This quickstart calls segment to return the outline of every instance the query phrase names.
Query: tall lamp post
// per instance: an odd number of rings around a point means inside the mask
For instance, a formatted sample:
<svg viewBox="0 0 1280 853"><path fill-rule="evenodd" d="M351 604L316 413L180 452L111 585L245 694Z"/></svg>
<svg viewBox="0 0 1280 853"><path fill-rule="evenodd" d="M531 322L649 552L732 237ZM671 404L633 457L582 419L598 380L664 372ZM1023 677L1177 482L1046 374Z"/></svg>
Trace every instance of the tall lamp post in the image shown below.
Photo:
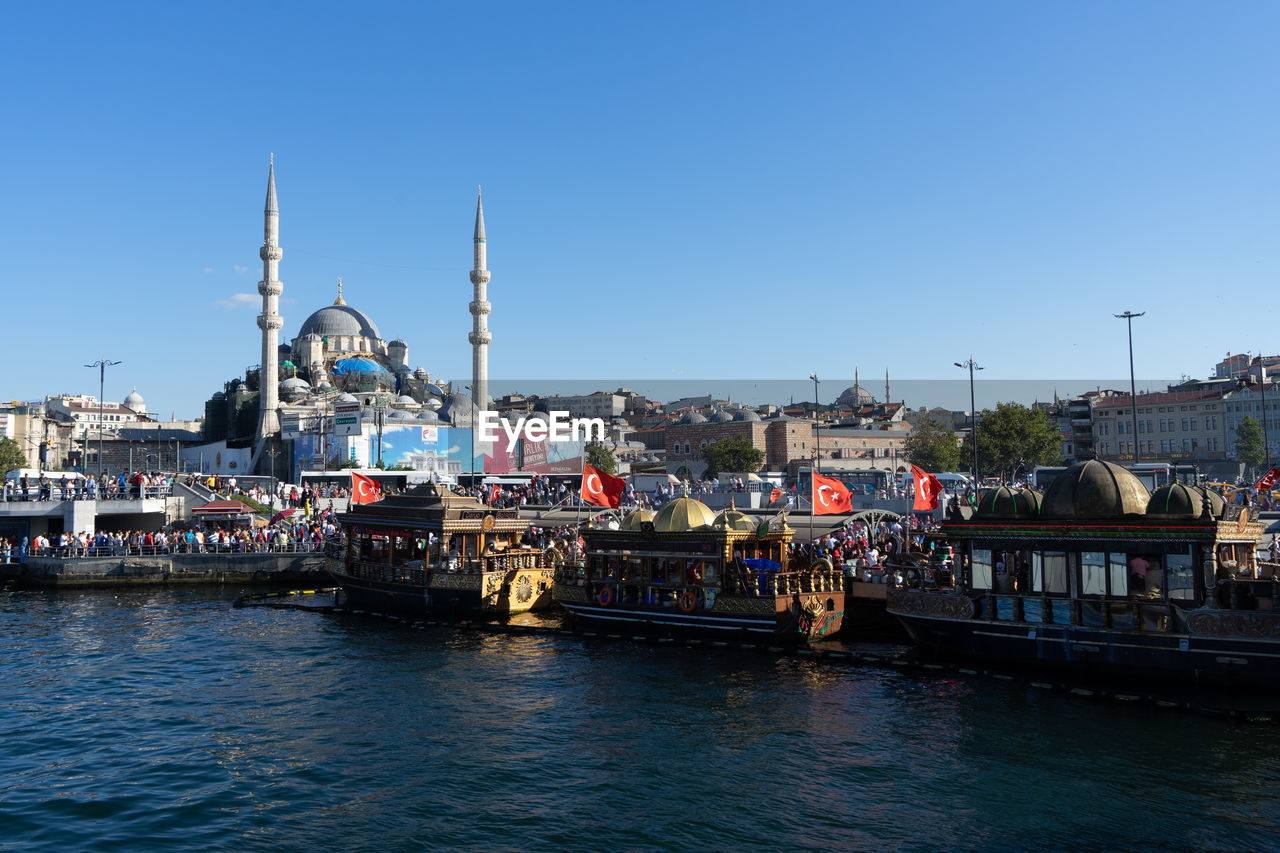
<svg viewBox="0 0 1280 853"><path fill-rule="evenodd" d="M976 410L974 378L974 371L985 369L981 366L978 366L971 356L966 362L955 362L955 366L968 369L971 395L970 439L973 450L973 458L971 471L972 487L976 496L978 485L977 477L978 461L978 446L976 432Z"/></svg>
<svg viewBox="0 0 1280 853"><path fill-rule="evenodd" d="M115 361L102 358L92 363L84 366L90 368L97 367L100 372L99 418L98 453L98 475L100 480L103 473L103 425L104 421L103 406L105 371L105 366L113 366L123 363L119 361Z"/></svg>
<svg viewBox="0 0 1280 853"><path fill-rule="evenodd" d="M1133 349L1132 340L1132 319L1144 316L1145 312L1134 313L1129 310L1121 314L1112 315L1119 319L1126 319L1128 326L1129 356L1131 379L1131 404L1134 436L1133 437L1133 463L1139 462L1140 458L1138 435L1138 422L1136 400L1136 385L1134 377Z"/></svg>
<svg viewBox="0 0 1280 853"><path fill-rule="evenodd" d="M816 374L810 374L810 378L814 383L815 389L814 412L815 463L813 473L819 473L821 459L819 426L818 421L818 391L819 379Z"/></svg>

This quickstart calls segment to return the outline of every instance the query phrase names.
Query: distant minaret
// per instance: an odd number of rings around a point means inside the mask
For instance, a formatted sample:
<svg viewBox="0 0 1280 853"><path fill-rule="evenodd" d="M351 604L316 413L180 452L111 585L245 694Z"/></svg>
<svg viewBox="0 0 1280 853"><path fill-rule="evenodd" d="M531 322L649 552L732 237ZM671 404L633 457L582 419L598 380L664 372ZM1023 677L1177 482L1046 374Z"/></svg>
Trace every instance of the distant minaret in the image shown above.
<svg viewBox="0 0 1280 853"><path fill-rule="evenodd" d="M885 401L886 405L891 402L890 381L889 374L889 370L886 366L885 388L886 394Z"/></svg>
<svg viewBox="0 0 1280 853"><path fill-rule="evenodd" d="M472 398L476 412L483 410L487 404L488 397L487 384L488 373L487 364L487 347L493 338L487 328L487 317L491 310L491 304L486 299L486 286L490 279L490 273L486 267L486 238L481 194L478 189L477 209L474 234L474 265L469 277L474 286L474 298L468 307L473 317L473 330L468 337L473 349Z"/></svg>
<svg viewBox="0 0 1280 853"><path fill-rule="evenodd" d="M278 243L278 211L274 173L273 153L271 157L264 215L264 240L259 252L263 265L263 280L259 282L258 289L263 298L262 311L256 321L262 332L262 345L260 383L260 408L258 435L259 439L279 433L280 427L278 412L278 342L277 333L284 323L278 312L278 300L284 286L277 278L282 252Z"/></svg>

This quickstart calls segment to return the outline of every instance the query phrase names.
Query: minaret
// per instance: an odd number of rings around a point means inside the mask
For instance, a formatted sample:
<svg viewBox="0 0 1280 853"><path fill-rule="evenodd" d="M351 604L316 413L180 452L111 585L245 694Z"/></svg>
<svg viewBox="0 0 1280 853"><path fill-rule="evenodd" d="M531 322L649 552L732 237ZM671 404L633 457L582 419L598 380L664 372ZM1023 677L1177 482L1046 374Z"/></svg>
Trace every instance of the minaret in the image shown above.
<svg viewBox="0 0 1280 853"><path fill-rule="evenodd" d="M474 265L469 277L474 286L474 298L468 307L473 317L473 330L467 337L473 348L472 398L476 412L482 411L487 404L488 397L487 384L487 347L493 338L487 328L487 318L491 310L491 304L486 299L486 286L490 279L490 273L486 267L486 242L482 198L478 188L477 208L474 235Z"/></svg>
<svg viewBox="0 0 1280 853"><path fill-rule="evenodd" d="M277 279L279 262L283 255L278 243L278 211L274 173L274 162L272 153L270 166L264 216L264 240L259 252L263 265L263 280L259 282L258 289L263 298L262 311L256 321L262 332L262 346L260 374L260 411L258 427L259 439L280 433L278 410L278 342L277 333L284 323L278 312L278 301L283 289L282 283Z"/></svg>
<svg viewBox="0 0 1280 853"><path fill-rule="evenodd" d="M887 406L891 401L890 390L890 385L889 370L886 366L885 389L886 393L885 402Z"/></svg>

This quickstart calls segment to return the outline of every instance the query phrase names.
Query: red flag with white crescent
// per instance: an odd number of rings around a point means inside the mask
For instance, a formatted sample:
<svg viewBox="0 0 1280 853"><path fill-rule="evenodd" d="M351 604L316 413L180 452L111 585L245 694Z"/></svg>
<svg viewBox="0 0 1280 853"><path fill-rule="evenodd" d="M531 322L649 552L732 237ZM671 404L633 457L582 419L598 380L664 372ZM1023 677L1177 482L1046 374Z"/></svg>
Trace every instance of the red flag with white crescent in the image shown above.
<svg viewBox="0 0 1280 853"><path fill-rule="evenodd" d="M1280 468L1271 468L1257 483L1254 488L1260 492L1267 492L1272 489L1280 478Z"/></svg>
<svg viewBox="0 0 1280 853"><path fill-rule="evenodd" d="M784 495L783 490L776 487L772 489L769 500L770 504L780 500Z"/></svg>
<svg viewBox="0 0 1280 853"><path fill-rule="evenodd" d="M489 502L492 503L498 499L501 495L502 491L501 485L496 483L491 485L489 497Z"/></svg>
<svg viewBox="0 0 1280 853"><path fill-rule="evenodd" d="M352 472L352 496L350 502L352 504L371 503L381 500L381 488L379 482L367 476Z"/></svg>
<svg viewBox="0 0 1280 853"><path fill-rule="evenodd" d="M913 464L911 466L915 494L913 510L918 511L935 510L939 504L939 495L942 490L941 484L936 477Z"/></svg>
<svg viewBox="0 0 1280 853"><path fill-rule="evenodd" d="M813 481L811 496L813 514L819 515L847 513L852 512L850 490L839 479L827 477L815 473L811 476Z"/></svg>
<svg viewBox="0 0 1280 853"><path fill-rule="evenodd" d="M585 502L604 507L618 508L625 488L625 480L600 471L589 465L584 465L581 492L581 498Z"/></svg>

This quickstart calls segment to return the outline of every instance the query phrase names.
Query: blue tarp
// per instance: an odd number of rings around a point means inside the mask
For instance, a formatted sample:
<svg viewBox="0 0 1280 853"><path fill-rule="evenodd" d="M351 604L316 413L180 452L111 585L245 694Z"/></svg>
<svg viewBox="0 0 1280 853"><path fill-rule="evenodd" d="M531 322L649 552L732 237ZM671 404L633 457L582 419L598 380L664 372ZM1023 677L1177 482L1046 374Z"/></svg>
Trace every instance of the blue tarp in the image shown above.
<svg viewBox="0 0 1280 853"><path fill-rule="evenodd" d="M761 571L766 570L775 572L781 569L781 563L763 558L749 558L742 561L748 567L753 570Z"/></svg>
<svg viewBox="0 0 1280 853"><path fill-rule="evenodd" d="M332 370L332 374L343 375L355 373L387 373L386 369L372 360L364 358L348 358L337 361Z"/></svg>

